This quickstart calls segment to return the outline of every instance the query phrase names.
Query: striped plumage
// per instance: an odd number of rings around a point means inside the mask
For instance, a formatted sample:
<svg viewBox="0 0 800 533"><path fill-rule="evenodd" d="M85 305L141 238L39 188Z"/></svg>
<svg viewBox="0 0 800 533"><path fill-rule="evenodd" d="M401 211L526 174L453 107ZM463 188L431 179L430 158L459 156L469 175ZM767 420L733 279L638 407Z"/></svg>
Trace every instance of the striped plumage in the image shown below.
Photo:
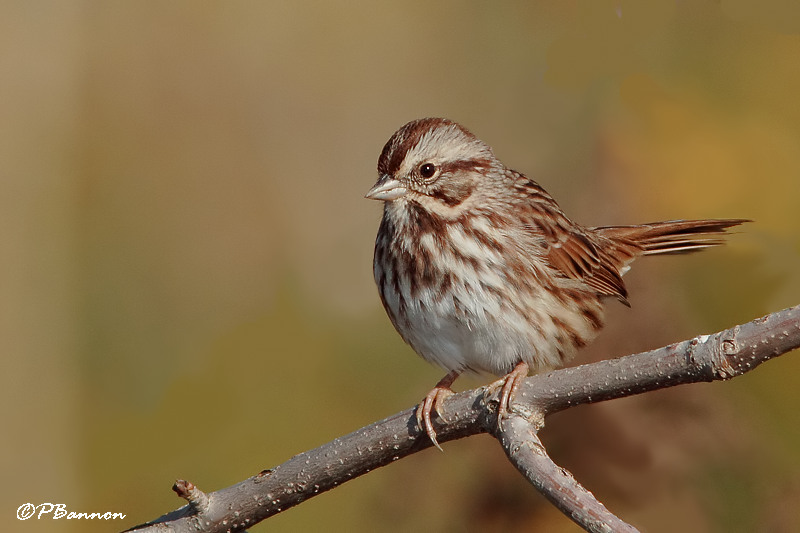
<svg viewBox="0 0 800 533"><path fill-rule="evenodd" d="M603 323L602 300L610 295L627 305L627 294L622 278L631 261L640 255L687 252L722 243L718 235L744 220L668 221L633 226L583 227L571 221L547 192L523 174L506 168L485 144L460 125L445 119L431 118L410 122L397 131L385 145L378 162L379 180L366 197L384 201L384 211L375 246L374 275L386 311L399 334L420 356L450 372L420 407L427 410L426 431L436 441L428 415L458 374L467 370L505 376L516 369L518 375L560 366L597 335Z"/></svg>

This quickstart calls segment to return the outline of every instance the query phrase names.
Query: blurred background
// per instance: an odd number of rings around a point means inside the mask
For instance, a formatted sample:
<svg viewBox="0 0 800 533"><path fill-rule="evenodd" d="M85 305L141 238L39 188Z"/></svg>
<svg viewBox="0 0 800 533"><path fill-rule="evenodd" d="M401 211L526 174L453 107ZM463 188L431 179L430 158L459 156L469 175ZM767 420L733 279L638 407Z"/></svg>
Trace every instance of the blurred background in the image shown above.
<svg viewBox="0 0 800 533"><path fill-rule="evenodd" d="M128 2L11 0L0 6L0 338L2 343L0 467L4 531L110 531L131 527L183 504L169 488L180 477L212 492L416 403L442 375L404 345L383 313L372 279L370 259L382 205L362 198L376 178L375 162L385 141L406 121L425 116L445 116L461 122L486 141L506 164L539 180L576 221L592 226L680 218L744 217L756 220L731 236L729 246L690 256L641 260L627 277L632 310L609 301L608 328L575 364L623 355L729 327L800 302L800 6L797 2L696 1L436 2ZM797 391L800 355L795 352L728 383L699 384L571 410L550 418L542 436L554 457L619 516L647 531L800 531L800 395ZM491 437L478 436L409 457L272 518L251 531L576 531L576 527L522 481ZM71 512L125 512L124 522L16 521L15 510L23 503L64 503ZM456 384L463 390L489 381L467 377Z"/></svg>

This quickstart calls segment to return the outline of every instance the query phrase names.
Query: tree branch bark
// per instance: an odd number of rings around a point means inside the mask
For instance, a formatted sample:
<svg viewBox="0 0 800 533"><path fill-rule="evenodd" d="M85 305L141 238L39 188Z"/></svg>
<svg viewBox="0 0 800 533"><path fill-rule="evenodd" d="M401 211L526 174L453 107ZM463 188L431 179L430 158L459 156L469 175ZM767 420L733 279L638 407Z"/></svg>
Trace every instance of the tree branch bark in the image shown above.
<svg viewBox="0 0 800 533"><path fill-rule="evenodd" d="M553 504L587 531L598 533L633 533L639 531L610 512L566 470L556 465L549 456L539 438L537 427L522 417L513 415L502 422L499 439L509 459L525 478Z"/></svg>
<svg viewBox="0 0 800 533"><path fill-rule="evenodd" d="M497 387L483 387L453 395L444 402L441 415L436 421L439 443L489 431L499 439L511 461L544 495L570 518L589 531L637 531L632 527L614 516L569 474L551 461L537 436L546 415L577 405L608 400L688 383L729 379L749 371L765 361L800 347L800 306L796 306L711 335L703 335L652 351L532 376L522 383L512 403L510 416L498 425L496 417ZM175 490L190 503L157 519L128 530L140 532L239 531L367 472L432 446L425 433L419 430L413 407L310 451L299 454L284 463L232 486L207 494L185 481L177 481Z"/></svg>

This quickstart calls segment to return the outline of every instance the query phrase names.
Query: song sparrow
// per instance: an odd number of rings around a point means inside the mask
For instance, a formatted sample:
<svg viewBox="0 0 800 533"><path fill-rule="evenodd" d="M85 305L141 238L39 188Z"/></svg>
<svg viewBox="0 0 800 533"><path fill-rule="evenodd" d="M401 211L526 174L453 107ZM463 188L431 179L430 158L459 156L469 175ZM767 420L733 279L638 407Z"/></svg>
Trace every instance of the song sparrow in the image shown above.
<svg viewBox="0 0 800 533"><path fill-rule="evenodd" d="M439 448L430 414L437 411L455 379L465 370L503 376L498 419L506 413L511 395L526 374L559 366L595 337L603 325L602 299L611 296L628 306L622 277L632 260L641 255L692 251L723 243L713 236L746 220L682 220L627 226L584 227L570 220L547 192L529 177L508 168L495 157L490 147L460 125L443 118L425 118L405 124L386 143L378 161L378 181L365 197L385 201L374 253L374 275L385 310L400 335L419 355L449 372L417 407L418 423Z"/></svg>

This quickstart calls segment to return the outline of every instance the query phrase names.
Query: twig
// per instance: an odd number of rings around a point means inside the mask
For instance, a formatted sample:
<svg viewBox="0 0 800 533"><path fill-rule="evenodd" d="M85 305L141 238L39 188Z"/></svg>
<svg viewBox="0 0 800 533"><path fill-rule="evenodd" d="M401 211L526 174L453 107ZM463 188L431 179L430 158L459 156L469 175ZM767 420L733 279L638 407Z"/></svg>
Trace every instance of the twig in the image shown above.
<svg viewBox="0 0 800 533"><path fill-rule="evenodd" d="M538 436L537 428L523 417L512 415L502 423L500 441L509 459L525 478L558 508L586 530L596 533L636 533L637 529L621 520L609 511L566 470L556 465L548 455Z"/></svg>
<svg viewBox="0 0 800 533"><path fill-rule="evenodd" d="M800 305L709 336L702 336L648 352L533 376L523 381L514 400L511 416L499 428L493 413L496 398L483 387L450 396L443 404L443 416L437 419L437 435L441 443L483 432L493 432L506 447L509 457L538 488L569 517L590 531L605 531L606 526L623 531L636 530L615 518L568 474L550 461L536 435L545 415L577 405L607 400L687 383L729 379L746 372L774 357L800 347ZM256 523L363 474L431 446L430 440L420 431L412 408L314 449L298 455L280 465L234 485L208 494L204 511L188 505L129 531L146 532L162 531L193 532L240 531ZM575 497L559 497L560 490L570 490ZM535 479L538 473L550 472L551 479Z"/></svg>

